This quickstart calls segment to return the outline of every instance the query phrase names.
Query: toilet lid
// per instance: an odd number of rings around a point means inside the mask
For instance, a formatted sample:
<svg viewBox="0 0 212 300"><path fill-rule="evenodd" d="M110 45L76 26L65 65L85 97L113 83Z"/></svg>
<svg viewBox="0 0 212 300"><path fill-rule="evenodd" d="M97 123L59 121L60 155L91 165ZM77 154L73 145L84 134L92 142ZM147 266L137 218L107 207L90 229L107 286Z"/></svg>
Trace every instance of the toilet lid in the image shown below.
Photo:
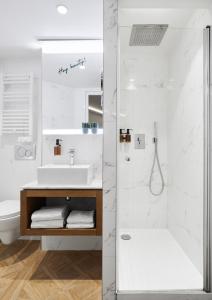
<svg viewBox="0 0 212 300"><path fill-rule="evenodd" d="M0 202L0 219L2 219L16 216L20 214L20 201L16 200L7 200Z"/></svg>

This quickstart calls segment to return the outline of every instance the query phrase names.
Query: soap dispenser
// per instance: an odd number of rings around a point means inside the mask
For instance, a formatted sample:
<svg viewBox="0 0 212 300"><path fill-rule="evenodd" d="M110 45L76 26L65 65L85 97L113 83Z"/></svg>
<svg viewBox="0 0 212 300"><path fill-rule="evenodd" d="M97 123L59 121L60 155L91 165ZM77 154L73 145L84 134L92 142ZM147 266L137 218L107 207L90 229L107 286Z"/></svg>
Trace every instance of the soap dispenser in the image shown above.
<svg viewBox="0 0 212 300"><path fill-rule="evenodd" d="M129 132L133 129L127 129L126 137L125 141L127 142L125 143L130 143L131 141L131 133Z"/></svg>
<svg viewBox="0 0 212 300"><path fill-rule="evenodd" d="M54 147L54 155L56 156L61 155L61 146L60 142L63 140L60 139L56 139L56 145Z"/></svg>
<svg viewBox="0 0 212 300"><path fill-rule="evenodd" d="M127 130L123 129L120 129L120 143L130 143L131 141L131 135L130 131L133 129L125 129Z"/></svg>

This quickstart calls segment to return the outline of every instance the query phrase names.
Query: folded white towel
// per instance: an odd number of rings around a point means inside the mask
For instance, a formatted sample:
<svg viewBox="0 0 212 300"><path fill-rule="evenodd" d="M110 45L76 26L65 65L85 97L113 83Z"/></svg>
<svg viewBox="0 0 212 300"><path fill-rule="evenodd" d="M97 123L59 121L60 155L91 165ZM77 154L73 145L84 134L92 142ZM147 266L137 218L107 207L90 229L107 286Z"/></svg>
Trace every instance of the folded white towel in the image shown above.
<svg viewBox="0 0 212 300"><path fill-rule="evenodd" d="M74 210L72 211L71 211L67 219L67 223L70 224L92 224L94 221L94 211L82 211Z"/></svg>
<svg viewBox="0 0 212 300"><path fill-rule="evenodd" d="M55 207L43 207L38 210L34 211L31 217L31 220L34 221L43 221L54 220L63 219L66 217L67 213L67 206L57 206Z"/></svg>
<svg viewBox="0 0 212 300"><path fill-rule="evenodd" d="M58 220L54 220L44 221L32 221L31 226L31 228L63 228L64 226L64 220L62 219Z"/></svg>
<svg viewBox="0 0 212 300"><path fill-rule="evenodd" d="M82 224L66 224L66 228L70 228L68 229L74 228L72 229L81 228L94 228L94 223L89 223L91 224L86 223L88 224L84 224L80 223Z"/></svg>

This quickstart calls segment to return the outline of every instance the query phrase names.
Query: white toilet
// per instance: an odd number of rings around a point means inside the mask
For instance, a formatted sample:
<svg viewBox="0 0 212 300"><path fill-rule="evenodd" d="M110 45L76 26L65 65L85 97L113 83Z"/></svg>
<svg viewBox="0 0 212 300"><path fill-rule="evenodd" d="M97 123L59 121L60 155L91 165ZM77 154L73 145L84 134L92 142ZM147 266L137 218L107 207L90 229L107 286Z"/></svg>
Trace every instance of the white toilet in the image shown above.
<svg viewBox="0 0 212 300"><path fill-rule="evenodd" d="M20 201L18 200L6 200L1 202L0 203L0 239L3 244L10 244L17 239L20 235Z"/></svg>

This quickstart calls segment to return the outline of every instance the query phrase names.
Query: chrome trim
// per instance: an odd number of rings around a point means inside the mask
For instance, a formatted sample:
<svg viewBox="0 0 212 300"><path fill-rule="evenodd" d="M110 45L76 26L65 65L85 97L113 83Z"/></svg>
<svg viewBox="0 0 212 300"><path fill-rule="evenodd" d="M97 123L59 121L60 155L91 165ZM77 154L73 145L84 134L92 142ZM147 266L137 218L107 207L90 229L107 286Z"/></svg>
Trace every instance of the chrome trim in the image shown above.
<svg viewBox="0 0 212 300"><path fill-rule="evenodd" d="M211 259L210 255L211 251L211 246L210 242L211 234L211 229L210 231L211 224L210 220L211 210L210 200L211 196L210 186L211 180L211 161L210 156L211 134L210 126L211 122L210 117L211 116L210 93L210 70L211 58L210 51L211 53L210 41L211 31L209 26L204 29L204 33L203 37L204 39L203 43L204 57L204 82L203 86L204 94L204 212L203 221L204 219L203 238L203 284L205 292L211 292L211 275L210 277L211 269Z"/></svg>

